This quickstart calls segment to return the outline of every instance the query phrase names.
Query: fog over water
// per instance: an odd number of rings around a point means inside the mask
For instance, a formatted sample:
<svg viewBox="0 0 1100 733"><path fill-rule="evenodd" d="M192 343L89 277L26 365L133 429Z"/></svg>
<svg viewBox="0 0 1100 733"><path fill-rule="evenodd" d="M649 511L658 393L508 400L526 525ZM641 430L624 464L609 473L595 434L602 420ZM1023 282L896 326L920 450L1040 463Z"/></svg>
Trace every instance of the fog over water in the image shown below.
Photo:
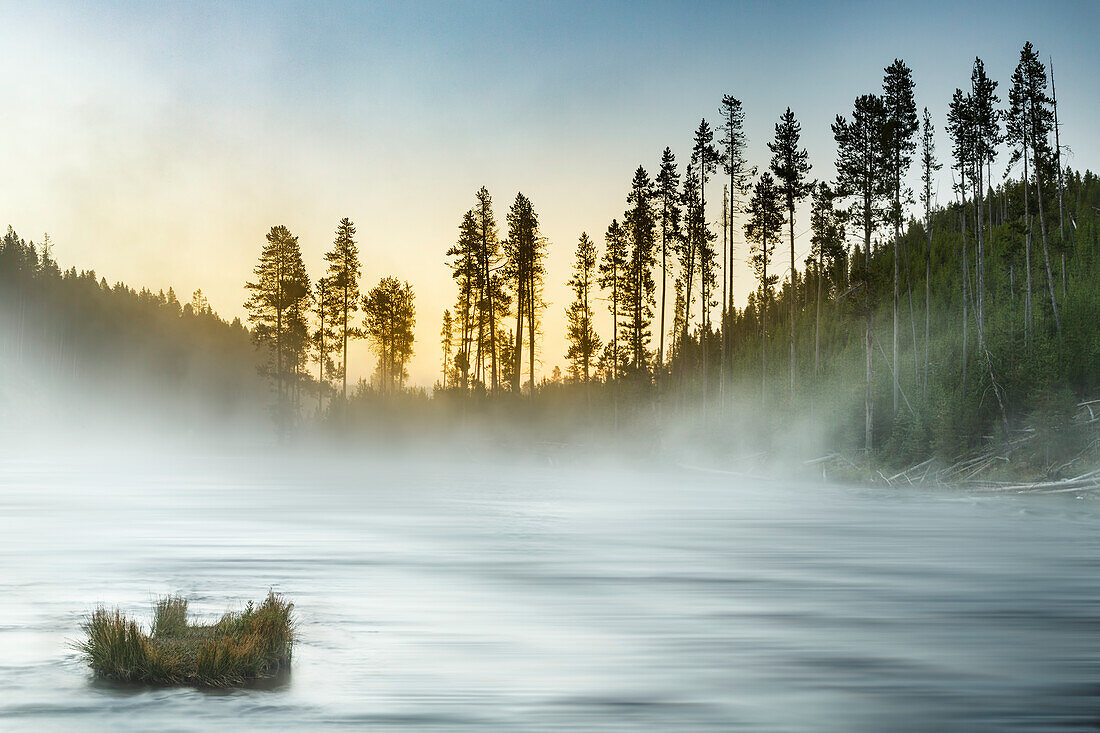
<svg viewBox="0 0 1100 733"><path fill-rule="evenodd" d="M433 458L428 450L390 456L199 449L174 452L121 441L110 452L55 446L3 451L0 476L0 730L303 730L356 727L379 730L731 730L766 731L1083 730L1100 723L1100 502L1075 495L985 495L948 491L871 489L755 479L674 467L558 459ZM101 602L148 619L156 595L184 593L194 611L212 617L265 594L270 587L294 600L301 625L291 675L263 688L223 692L122 686L95 680L73 649L82 615Z"/></svg>

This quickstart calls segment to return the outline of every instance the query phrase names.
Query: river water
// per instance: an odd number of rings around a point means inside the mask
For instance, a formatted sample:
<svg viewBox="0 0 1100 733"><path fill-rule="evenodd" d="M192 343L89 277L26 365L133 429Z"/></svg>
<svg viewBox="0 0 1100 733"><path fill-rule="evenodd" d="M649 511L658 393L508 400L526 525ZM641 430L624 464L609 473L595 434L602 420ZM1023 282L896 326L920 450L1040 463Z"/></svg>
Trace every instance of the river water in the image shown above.
<svg viewBox="0 0 1100 733"><path fill-rule="evenodd" d="M981 495L944 491L872 489L762 481L684 470L417 459L345 461L283 457L151 458L136 451L134 456L58 461L7 458L0 467L0 730L66 731L175 730L585 730L910 731L1097 730L1100 725L1100 500L1073 495ZM71 648L83 614L101 602L147 618L156 595L182 592L196 613L213 617L271 588L293 599L301 626L291 676L262 688L226 692L122 686L96 680Z"/></svg>

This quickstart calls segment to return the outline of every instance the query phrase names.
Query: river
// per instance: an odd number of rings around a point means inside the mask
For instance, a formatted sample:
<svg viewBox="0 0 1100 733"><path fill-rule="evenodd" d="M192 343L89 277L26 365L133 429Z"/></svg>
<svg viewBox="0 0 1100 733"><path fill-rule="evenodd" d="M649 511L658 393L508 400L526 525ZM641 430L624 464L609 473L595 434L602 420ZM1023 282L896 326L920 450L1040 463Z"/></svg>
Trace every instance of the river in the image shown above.
<svg viewBox="0 0 1100 733"><path fill-rule="evenodd" d="M1095 730L1100 724L1100 500L1073 495L980 495L942 490L890 490L759 480L680 469L392 457L387 459L202 455L159 458L135 450L131 456L53 458L7 457L0 466L0 731L230 730L501 730L930 731ZM228 692L125 686L96 680L73 649L83 615L101 602L148 619L156 595L182 592L196 614L213 617L271 589L293 599L300 625L292 673L271 685Z"/></svg>

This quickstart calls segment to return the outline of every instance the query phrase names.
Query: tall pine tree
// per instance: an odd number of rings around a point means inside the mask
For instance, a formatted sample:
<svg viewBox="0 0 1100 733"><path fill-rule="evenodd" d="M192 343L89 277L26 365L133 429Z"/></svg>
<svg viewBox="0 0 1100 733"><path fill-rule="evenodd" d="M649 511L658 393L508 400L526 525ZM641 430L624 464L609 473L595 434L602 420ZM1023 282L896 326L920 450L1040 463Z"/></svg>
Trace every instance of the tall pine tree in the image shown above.
<svg viewBox="0 0 1100 733"><path fill-rule="evenodd" d="M794 233L796 204L808 195L813 184L806 178L811 168L806 150L800 147L800 125L788 106L775 127L775 140L767 145L772 153L771 170L774 174L776 186L786 205L789 226L790 262L789 298L790 340L790 362L789 366L790 392L793 399L795 386L795 332L796 298L795 237Z"/></svg>

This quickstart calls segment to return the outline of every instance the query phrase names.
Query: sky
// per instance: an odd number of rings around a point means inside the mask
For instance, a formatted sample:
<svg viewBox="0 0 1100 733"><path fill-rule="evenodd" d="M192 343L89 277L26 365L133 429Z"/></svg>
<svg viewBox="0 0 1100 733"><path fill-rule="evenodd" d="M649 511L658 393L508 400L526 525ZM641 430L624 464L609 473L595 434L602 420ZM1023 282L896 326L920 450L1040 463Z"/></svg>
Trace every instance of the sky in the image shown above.
<svg viewBox="0 0 1100 733"><path fill-rule="evenodd" d="M722 94L733 94L745 105L749 163L766 167L776 119L790 105L799 121L815 179L832 179L835 145L828 125L861 94L880 91L883 67L900 57L913 69L918 107L928 107L936 125L939 157L951 153L943 129L947 104L955 87L967 87L975 55L999 83L1003 101L1024 40L1054 60L1062 138L1074 168L1100 167L1100 138L1095 133L1100 104L1100 2L853 2L552 3L108 3L0 2L0 100L0 222L37 241L48 231L58 261L137 288L174 289L183 301L199 287L222 317L243 316L244 289L269 228L282 223L298 236L312 278L319 276L338 221L347 215L357 224L366 288L391 275L410 282L417 295L416 353L410 366L411 383L429 387L439 376L441 315L457 295L444 257L479 186L489 188L500 224L517 191L531 198L550 244L540 374L564 365L566 287L577 237L585 230L601 244L610 219L621 216L634 169L641 164L653 175L665 145L685 164L700 118L716 124ZM735 297L742 304L751 285L744 238L736 225ZM370 375L375 361L364 343L350 351L350 378ZM808 206L796 215L796 251L800 259L809 249ZM937 186L942 201L951 189L946 167ZM711 184L707 201L721 201L721 182ZM596 326L608 331L603 304Z"/></svg>

